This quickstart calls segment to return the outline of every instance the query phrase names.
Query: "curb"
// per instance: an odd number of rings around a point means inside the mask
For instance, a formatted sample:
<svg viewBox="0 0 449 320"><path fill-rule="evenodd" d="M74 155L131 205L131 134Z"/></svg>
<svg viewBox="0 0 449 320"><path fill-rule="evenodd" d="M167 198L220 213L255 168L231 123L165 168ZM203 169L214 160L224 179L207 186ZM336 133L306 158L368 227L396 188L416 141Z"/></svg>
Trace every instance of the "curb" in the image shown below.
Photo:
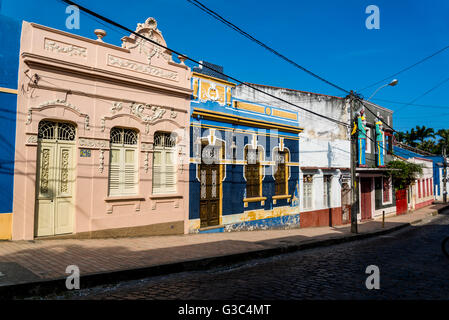
<svg viewBox="0 0 449 320"><path fill-rule="evenodd" d="M298 244L291 244L270 248L222 256L199 259L141 268L98 273L86 275L81 277L82 289L108 284L113 284L123 281L136 280L154 276L158 276L189 271L199 271L219 267L227 266L246 261L255 259L266 258L282 254L303 250L327 246L371 238L403 229L423 220L422 219L408 223L404 223L400 225L386 229L370 232L320 240L316 240L304 241ZM31 282L4 286L0 286L0 300L21 299L34 296L44 296L52 294L61 294L68 291L65 285L66 278L62 277L55 279Z"/></svg>

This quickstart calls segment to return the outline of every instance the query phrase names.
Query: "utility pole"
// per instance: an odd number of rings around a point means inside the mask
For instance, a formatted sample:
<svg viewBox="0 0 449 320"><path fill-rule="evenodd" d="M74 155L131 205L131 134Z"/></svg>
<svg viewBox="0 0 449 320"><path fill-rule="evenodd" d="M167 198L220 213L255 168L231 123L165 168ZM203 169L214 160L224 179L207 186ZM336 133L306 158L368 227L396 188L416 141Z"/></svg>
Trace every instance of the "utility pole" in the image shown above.
<svg viewBox="0 0 449 320"><path fill-rule="evenodd" d="M446 151L446 147L447 147L444 143L443 145L443 152L442 150L443 156L443 202L446 203L447 203L447 170Z"/></svg>
<svg viewBox="0 0 449 320"><path fill-rule="evenodd" d="M354 126L354 112L355 96L352 90L349 95L350 111L350 123L351 133L350 137L351 145L350 151L351 179L351 185L352 183L351 192L351 233L358 233L357 217L358 209L358 202L359 189L358 184L356 178L356 173L357 151L357 133L353 134Z"/></svg>

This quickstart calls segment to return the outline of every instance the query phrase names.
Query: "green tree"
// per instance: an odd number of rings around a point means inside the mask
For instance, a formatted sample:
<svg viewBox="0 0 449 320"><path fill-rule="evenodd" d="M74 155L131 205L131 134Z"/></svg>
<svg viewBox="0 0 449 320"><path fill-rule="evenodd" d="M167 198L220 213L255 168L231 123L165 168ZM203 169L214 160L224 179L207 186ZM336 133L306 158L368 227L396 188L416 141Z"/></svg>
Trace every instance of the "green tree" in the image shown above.
<svg viewBox="0 0 449 320"><path fill-rule="evenodd" d="M435 137L435 133L433 128L428 128L425 126L418 126L417 124L416 129L416 139L420 141L421 144L423 144L425 139L429 138L433 138Z"/></svg>
<svg viewBox="0 0 449 320"><path fill-rule="evenodd" d="M405 136L405 143L413 147L416 147L417 145L416 141L418 138L418 137L415 130L413 128L409 131L411 132L406 131Z"/></svg>
<svg viewBox="0 0 449 320"><path fill-rule="evenodd" d="M437 134L440 138L438 143L439 147L440 150L439 150L438 154L441 154L444 147L446 148L446 154L449 154L449 129L442 129L438 131Z"/></svg>
<svg viewBox="0 0 449 320"><path fill-rule="evenodd" d="M429 152L434 154L438 153L438 148L439 150L437 143L433 140L427 140L419 144L418 145L418 149Z"/></svg>
<svg viewBox="0 0 449 320"><path fill-rule="evenodd" d="M394 186L396 190L404 189L408 187L412 183L415 181L419 174L422 174L422 165L400 160L393 160L388 163L387 167L394 170L388 171L387 175L392 177Z"/></svg>
<svg viewBox="0 0 449 320"><path fill-rule="evenodd" d="M406 137L407 133L405 132L400 131L396 131L394 134L396 141L403 143L406 143Z"/></svg>

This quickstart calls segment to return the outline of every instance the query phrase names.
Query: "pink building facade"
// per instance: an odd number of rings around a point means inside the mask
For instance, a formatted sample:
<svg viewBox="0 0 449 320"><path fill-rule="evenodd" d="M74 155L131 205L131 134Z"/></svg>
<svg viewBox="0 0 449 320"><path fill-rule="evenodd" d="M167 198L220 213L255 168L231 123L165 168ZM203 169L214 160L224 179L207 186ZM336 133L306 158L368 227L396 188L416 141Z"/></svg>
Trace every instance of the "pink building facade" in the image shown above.
<svg viewBox="0 0 449 320"><path fill-rule="evenodd" d="M92 237L173 234L186 233L188 220L188 135L185 130L189 124L190 83L191 71L182 60L174 62L171 53L134 35L122 38L122 48L104 42L105 31L95 30L98 40L90 39L24 21L22 28L18 88L12 236L13 240L27 240L39 237ZM163 45L167 44L152 17L137 26L137 32Z"/></svg>

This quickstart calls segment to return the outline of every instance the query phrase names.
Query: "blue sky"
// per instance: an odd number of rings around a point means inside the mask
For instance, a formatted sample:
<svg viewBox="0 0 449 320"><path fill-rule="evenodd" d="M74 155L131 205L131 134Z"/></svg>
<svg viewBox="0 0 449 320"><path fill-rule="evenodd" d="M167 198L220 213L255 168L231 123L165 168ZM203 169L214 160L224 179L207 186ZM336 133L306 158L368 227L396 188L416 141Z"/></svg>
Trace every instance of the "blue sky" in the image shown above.
<svg viewBox="0 0 449 320"><path fill-rule="evenodd" d="M449 1L441 0L418 1L380 0L319 0L313 1L273 0L201 0L208 6L254 36L305 67L348 90L359 90L400 70L449 44ZM134 30L138 22L143 22L150 16L154 17L167 42L168 46L198 60L204 60L224 66L225 73L245 81L341 96L345 94L312 77L275 56L204 13L185 0L101 1L76 0L81 4L110 18ZM382 100L408 103L445 79L449 77L449 49L414 68L397 76L399 83L396 87L386 87L378 93L373 101L395 111L394 126L397 130L408 130L417 125L423 125L437 129L449 128L449 100L447 96L449 81L414 103L427 106L407 106ZM93 29L104 28L109 34L103 40L118 45L125 32L107 27L87 15L81 14L80 30L67 30L65 26L65 4L56 0L35 1L31 0L1 0L1 14L94 38ZM365 8L372 4L380 8L380 30L368 30L365 26L366 15ZM360 93L368 97L377 87L372 87Z"/></svg>

